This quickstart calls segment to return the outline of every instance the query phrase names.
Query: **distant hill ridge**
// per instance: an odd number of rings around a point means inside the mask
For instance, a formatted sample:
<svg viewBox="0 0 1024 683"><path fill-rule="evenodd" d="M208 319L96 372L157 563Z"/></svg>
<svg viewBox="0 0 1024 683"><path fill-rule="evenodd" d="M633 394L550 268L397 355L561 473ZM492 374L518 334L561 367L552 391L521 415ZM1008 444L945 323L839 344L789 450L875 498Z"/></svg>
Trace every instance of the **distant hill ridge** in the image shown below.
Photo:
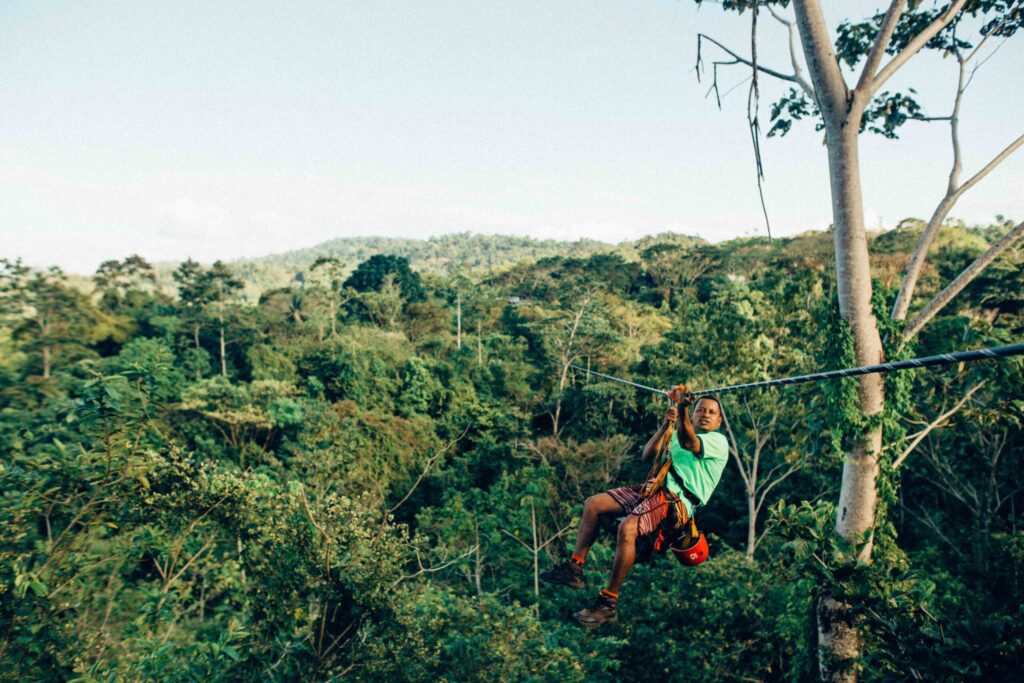
<svg viewBox="0 0 1024 683"><path fill-rule="evenodd" d="M654 245L669 244L685 248L710 244L702 238L678 233L666 232L616 244L590 239L567 241L516 236L459 232L422 239L385 237L349 237L332 239L311 247L255 258L230 261L231 269L244 280L246 295L255 301L262 292L289 285L298 273L306 275L316 258L336 257L350 272L360 263L377 254L391 254L407 258L414 269L422 273L446 274L457 268L469 271L502 271L522 262L533 262L552 257L586 258L595 254L616 253L628 261L639 261L643 251ZM832 259L832 237L829 231L810 231L772 240L761 237L734 238L715 245L722 255L729 255L732 268L754 267L773 251L826 264ZM920 234L924 222L909 218L892 230L869 234L877 259L885 254L910 253ZM941 233L935 251L947 243L970 243L980 250L1006 233L1008 221L985 227L953 224ZM158 263L158 283L167 293L177 290L171 275L179 263Z"/></svg>
<svg viewBox="0 0 1024 683"><path fill-rule="evenodd" d="M258 263L279 267L307 267L317 258L325 256L336 258L353 266L376 254L391 254L407 258L413 267L421 271L444 271L457 264L470 269L495 267L527 259L534 260L550 256L582 255L615 250L615 245L589 239L570 241L501 235L487 235L463 232L421 239L380 237L357 237L333 239L308 248L293 250L265 257L236 261L240 265L245 262Z"/></svg>
<svg viewBox="0 0 1024 683"><path fill-rule="evenodd" d="M587 257L594 254L615 252L629 258L648 245L658 242L685 244L704 243L700 238L671 233L645 237L635 242L624 242L617 245L590 239L567 241L505 235L490 235L463 232L442 235L424 239L377 237L350 237L333 239L314 246L257 258L230 261L231 268L246 282L246 289L253 294L286 285L299 273L306 273L318 257L335 257L350 270L363 261L377 254L390 254L407 258L414 269L423 273L446 273L457 267L472 271L505 269L523 261L534 261L551 257ZM177 264L161 264L161 273L170 272Z"/></svg>

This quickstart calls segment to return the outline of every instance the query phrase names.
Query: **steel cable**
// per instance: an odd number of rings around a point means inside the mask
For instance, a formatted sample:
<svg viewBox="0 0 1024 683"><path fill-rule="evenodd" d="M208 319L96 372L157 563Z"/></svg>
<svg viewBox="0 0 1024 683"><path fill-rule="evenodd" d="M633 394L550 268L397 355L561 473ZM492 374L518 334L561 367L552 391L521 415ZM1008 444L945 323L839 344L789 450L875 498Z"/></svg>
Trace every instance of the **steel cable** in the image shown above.
<svg viewBox="0 0 1024 683"><path fill-rule="evenodd" d="M1024 343L958 352L872 365L809 374L777 379L704 389L690 392L694 397L777 386L811 382L876 373L886 373L896 371L945 365L962 362L1010 357L1024 354ZM667 396L669 391L648 386L574 365L570 365L573 369L655 393Z"/></svg>

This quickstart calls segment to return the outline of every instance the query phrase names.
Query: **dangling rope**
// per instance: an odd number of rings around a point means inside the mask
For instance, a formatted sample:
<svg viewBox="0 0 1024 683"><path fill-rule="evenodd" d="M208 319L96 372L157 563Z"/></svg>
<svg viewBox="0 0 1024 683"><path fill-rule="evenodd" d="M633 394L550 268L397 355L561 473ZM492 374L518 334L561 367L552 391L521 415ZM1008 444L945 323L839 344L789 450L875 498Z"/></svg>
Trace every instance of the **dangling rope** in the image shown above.
<svg viewBox="0 0 1024 683"><path fill-rule="evenodd" d="M960 362L1002 358L1024 354L1024 343L952 353L859 367L842 369L778 379L698 390L691 392L691 396L696 397L731 392L818 381L876 373L885 373L909 369L947 365ZM571 365L574 369L658 394L668 395L668 391L647 386L577 366Z"/></svg>

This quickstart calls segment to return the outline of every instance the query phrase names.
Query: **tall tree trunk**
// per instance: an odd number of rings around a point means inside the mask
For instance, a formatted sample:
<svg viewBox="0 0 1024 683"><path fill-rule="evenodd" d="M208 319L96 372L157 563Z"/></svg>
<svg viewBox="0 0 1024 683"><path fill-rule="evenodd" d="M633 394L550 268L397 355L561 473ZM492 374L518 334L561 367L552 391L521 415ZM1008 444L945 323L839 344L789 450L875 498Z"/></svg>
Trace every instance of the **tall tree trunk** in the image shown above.
<svg viewBox="0 0 1024 683"><path fill-rule="evenodd" d="M227 377L226 368L226 355L225 332L225 327L223 315L221 315L219 329L219 347L220 357L221 373L223 377Z"/></svg>
<svg viewBox="0 0 1024 683"><path fill-rule="evenodd" d="M859 175L858 135L860 120L871 93L848 89L838 65L821 8L818 0L797 0L794 4L801 40L819 106L825 123L833 217L833 231L840 313L852 332L857 365L875 364L882 361L882 345L871 304L870 262L863 213L862 192ZM845 459L839 501L836 514L836 534L854 543L869 538L876 521L878 458L881 448L881 427L873 427L859 435ZM819 599L817 610L820 673L823 679L853 683L857 678L856 665L860 650L859 632L853 622L852 605L826 592ZM863 375L858 380L858 401L860 412L869 417L882 412L884 402L884 386L880 375ZM864 562L870 561L871 545L869 540L857 559Z"/></svg>
<svg viewBox="0 0 1024 683"><path fill-rule="evenodd" d="M833 203L835 251L840 313L852 332L857 366L883 363L882 345L871 303L872 291L866 234L864 226L858 162L857 135L858 112L853 122L827 134L842 137L837 144L829 143L829 158ZM845 461L836 524L837 532L846 540L859 540L873 528L877 498L875 485L878 472L878 457L881 447L881 429L877 426L860 435ZM884 404L884 387L881 374L861 375L858 381L858 402L860 411L868 417L880 414ZM870 542L864 549L859 559L866 561L870 559Z"/></svg>
<svg viewBox="0 0 1024 683"><path fill-rule="evenodd" d="M477 596L482 602L482 563L480 537L478 524L474 519L474 525L476 540L475 553L474 572L473 574L474 584Z"/></svg>
<svg viewBox="0 0 1024 683"><path fill-rule="evenodd" d="M746 557L753 562L754 559L757 541L756 532L756 525L758 513L756 503L756 492L748 488L746 492L747 496L748 512L748 520Z"/></svg>
<svg viewBox="0 0 1024 683"><path fill-rule="evenodd" d="M863 217L857 141L860 112L854 110L841 122L827 127L831 189L833 209L836 272L840 314L851 330L857 366L883 362L882 345L871 303L872 292L869 255ZM868 539L858 557L858 561L869 562L871 553L871 534L874 527L877 504L878 457L881 450L881 426L868 429L857 437L844 462L842 481L836 516L836 533L853 544ZM860 651L860 637L854 624L851 604L826 593L820 597L818 606L819 658L822 676L825 680L851 682L857 679L856 661ZM860 412L869 417L881 413L884 403L884 387L881 375L862 375L858 380L858 405Z"/></svg>
<svg viewBox="0 0 1024 683"><path fill-rule="evenodd" d="M198 322L194 322L193 327L193 333L195 348L198 353L201 348L199 338L199 331L200 327ZM199 361L199 353L196 354L195 365L195 380L198 381L202 379L202 373Z"/></svg>
<svg viewBox="0 0 1024 683"><path fill-rule="evenodd" d="M553 415L553 436L559 439L560 419L562 404L562 394L567 383L568 371L575 358L573 351L573 345L589 300L588 297L574 314L573 324L568 337L562 350L560 361L562 365L555 411Z"/></svg>
<svg viewBox="0 0 1024 683"><path fill-rule="evenodd" d="M43 377L44 379L48 379L51 377L52 355L52 350L50 344L42 344Z"/></svg>

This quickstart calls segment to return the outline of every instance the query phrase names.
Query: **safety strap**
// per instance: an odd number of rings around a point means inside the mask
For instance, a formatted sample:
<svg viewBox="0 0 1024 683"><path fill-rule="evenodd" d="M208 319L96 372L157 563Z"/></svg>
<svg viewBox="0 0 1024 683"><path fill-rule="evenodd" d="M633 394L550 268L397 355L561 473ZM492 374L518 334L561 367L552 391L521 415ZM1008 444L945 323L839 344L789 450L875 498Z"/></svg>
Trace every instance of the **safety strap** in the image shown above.
<svg viewBox="0 0 1024 683"><path fill-rule="evenodd" d="M653 495L661 488L666 476L671 469L671 457L665 457L668 453L669 448L674 432L674 427L670 424L666 431L662 446L654 459L643 488L640 495L641 499L646 499Z"/></svg>
<svg viewBox="0 0 1024 683"><path fill-rule="evenodd" d="M702 506L703 504L697 496L693 492L689 490L676 470L673 467L669 472L681 490L685 498L687 498L694 508Z"/></svg>

